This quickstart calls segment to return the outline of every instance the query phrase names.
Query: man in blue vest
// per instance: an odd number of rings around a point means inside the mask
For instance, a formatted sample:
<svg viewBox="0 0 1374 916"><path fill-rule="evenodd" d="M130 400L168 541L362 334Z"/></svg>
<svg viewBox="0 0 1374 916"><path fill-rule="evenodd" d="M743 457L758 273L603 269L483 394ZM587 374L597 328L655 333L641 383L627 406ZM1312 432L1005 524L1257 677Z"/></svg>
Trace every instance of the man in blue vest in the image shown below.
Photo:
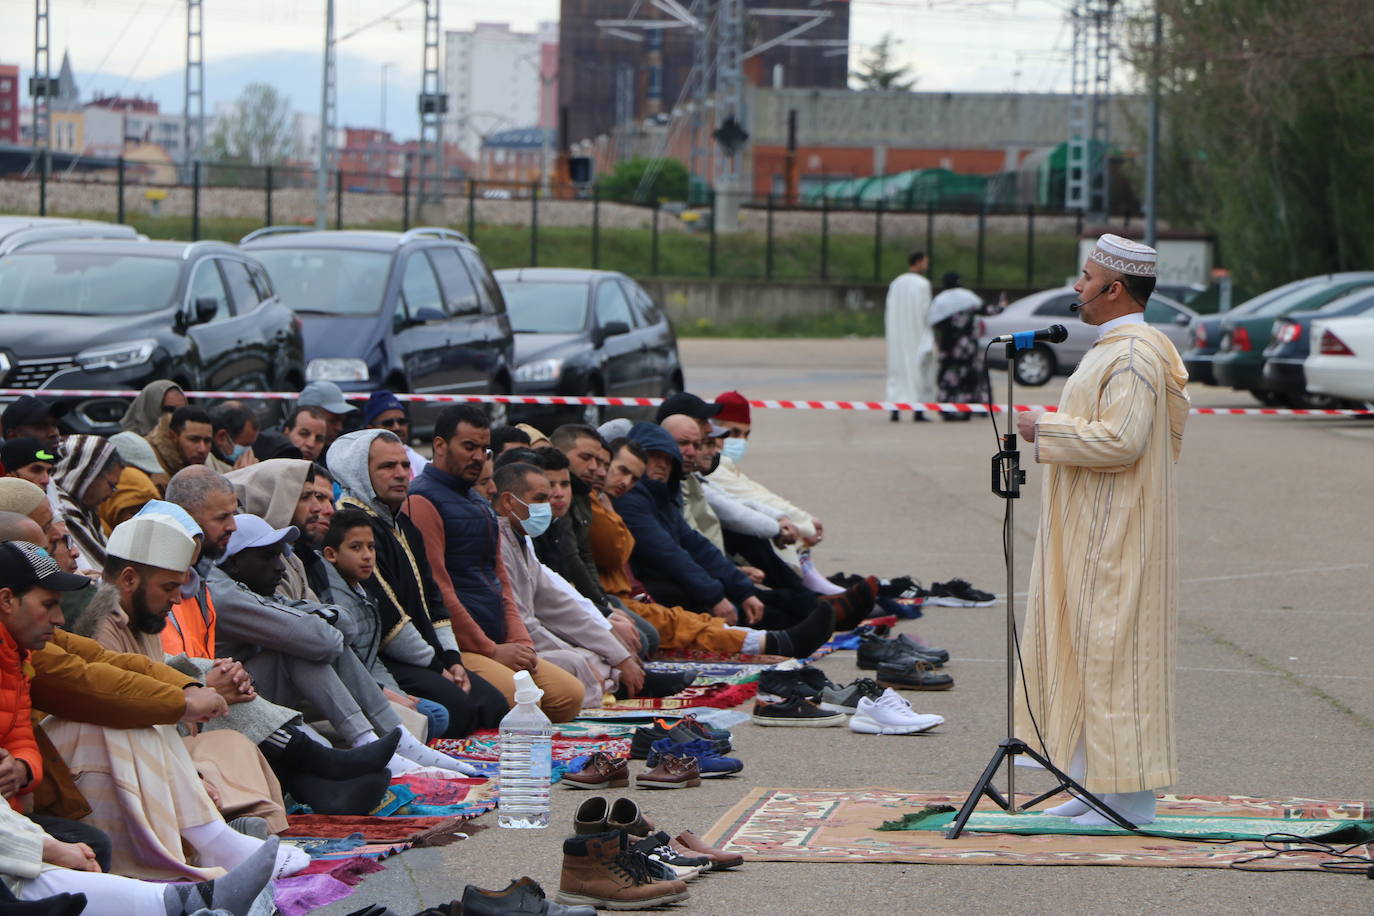
<svg viewBox="0 0 1374 916"><path fill-rule="evenodd" d="M433 460L411 483L403 510L424 538L429 567L452 624L451 631L468 670L495 686L514 702L514 672L527 669L544 694L540 705L553 722L572 720L580 711L585 690L576 676L537 655L512 592L501 556L498 520L489 503L479 497L473 488L490 454L490 424L483 410L473 405L456 405L441 411L435 423Z"/></svg>

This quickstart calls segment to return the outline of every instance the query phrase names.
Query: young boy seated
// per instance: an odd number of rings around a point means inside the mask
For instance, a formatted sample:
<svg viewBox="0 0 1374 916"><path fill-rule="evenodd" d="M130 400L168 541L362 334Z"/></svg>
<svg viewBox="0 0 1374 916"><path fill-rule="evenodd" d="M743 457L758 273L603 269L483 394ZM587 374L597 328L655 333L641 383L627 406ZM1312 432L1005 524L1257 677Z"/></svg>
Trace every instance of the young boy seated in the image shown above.
<svg viewBox="0 0 1374 916"><path fill-rule="evenodd" d="M426 667L433 661L434 651L409 620L404 620L390 633L382 634L376 602L361 585L373 576L376 563L375 536L367 515L357 509L344 509L334 515L322 543L328 587L321 599L338 607L342 612L336 624L347 643L391 700L425 714L430 720L429 736L440 737L448 732L449 712L442 704L406 695L384 663L384 659Z"/></svg>

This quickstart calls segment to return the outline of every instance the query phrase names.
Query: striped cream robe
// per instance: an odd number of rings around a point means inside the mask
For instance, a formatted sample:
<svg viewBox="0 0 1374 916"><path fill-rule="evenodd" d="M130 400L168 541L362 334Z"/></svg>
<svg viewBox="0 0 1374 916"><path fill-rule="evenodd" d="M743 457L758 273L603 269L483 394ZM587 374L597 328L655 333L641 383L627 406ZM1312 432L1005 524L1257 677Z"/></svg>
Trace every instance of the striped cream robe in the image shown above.
<svg viewBox="0 0 1374 916"><path fill-rule="evenodd" d="M1161 333L1145 324L1127 324L1108 331L1089 352L1065 385L1058 412L1042 415L1036 428L1035 458L1047 466L1021 649L1026 690L1017 692L1017 735L1066 770L1081 739L1084 745L1085 787L1092 792L1133 792L1163 787L1177 781L1173 690L1178 603L1175 470L1189 407L1186 370L1172 343ZM1027 697L1036 722L1028 717Z"/></svg>

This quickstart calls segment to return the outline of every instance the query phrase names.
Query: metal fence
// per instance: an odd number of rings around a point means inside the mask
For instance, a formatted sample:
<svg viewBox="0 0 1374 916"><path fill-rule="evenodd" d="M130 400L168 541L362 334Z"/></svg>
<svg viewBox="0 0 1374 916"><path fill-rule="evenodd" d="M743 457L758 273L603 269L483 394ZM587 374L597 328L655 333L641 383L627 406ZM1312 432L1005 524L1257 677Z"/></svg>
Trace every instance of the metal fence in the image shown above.
<svg viewBox="0 0 1374 916"><path fill-rule="evenodd" d="M1083 229L1082 214L982 205L904 207L878 201L821 201L816 205L798 205L779 196L741 199L734 207L721 208L725 191L711 190L704 206L663 203L636 204L608 198L600 184L542 186L539 182L455 179L428 180L423 190L415 174L335 169L326 185L323 227L335 229L407 229L419 224L444 225L467 233L495 267L560 266L617 269L636 276L703 276L783 281L880 282L905 269L908 251L923 250L932 258L931 276L954 270L974 287L1036 287L1056 284L1073 272L1076 242ZM113 219L159 237L218 238L231 242L261 225L317 223L316 170L306 167L193 164L187 169L122 159L95 168L57 170L42 168L0 180L0 210ZM717 225L718 212L739 212L736 226Z"/></svg>

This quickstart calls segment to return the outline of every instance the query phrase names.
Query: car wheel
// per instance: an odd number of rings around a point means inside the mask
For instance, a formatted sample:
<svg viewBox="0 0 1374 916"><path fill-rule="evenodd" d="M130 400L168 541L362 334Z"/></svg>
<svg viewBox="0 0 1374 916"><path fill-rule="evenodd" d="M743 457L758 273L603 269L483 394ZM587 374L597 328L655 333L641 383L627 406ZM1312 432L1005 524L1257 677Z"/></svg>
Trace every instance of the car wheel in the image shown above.
<svg viewBox="0 0 1374 916"><path fill-rule="evenodd" d="M594 428L599 427L604 420L605 407L598 405L592 405L588 404L581 407L579 422L584 425L590 426ZM585 393L586 397L601 397L605 395L599 385L590 385Z"/></svg>
<svg viewBox="0 0 1374 916"><path fill-rule="evenodd" d="M510 405L503 402L494 402L487 404L488 415L492 429L509 425L510 419ZM508 383L498 382L493 385L490 393L494 395L510 395L510 387Z"/></svg>
<svg viewBox="0 0 1374 916"><path fill-rule="evenodd" d="M1261 389L1250 389L1249 392L1263 407L1279 407L1284 406L1283 396L1278 393Z"/></svg>
<svg viewBox="0 0 1374 916"><path fill-rule="evenodd" d="M1038 387L1047 384L1055 373L1057 363L1054 355L1046 346L1036 346L1017 355L1015 362L1014 374L1017 382L1023 386Z"/></svg>
<svg viewBox="0 0 1374 916"><path fill-rule="evenodd" d="M1322 410L1342 408L1345 404L1344 400L1334 396L1303 391L1294 397L1294 406L1306 409Z"/></svg>

